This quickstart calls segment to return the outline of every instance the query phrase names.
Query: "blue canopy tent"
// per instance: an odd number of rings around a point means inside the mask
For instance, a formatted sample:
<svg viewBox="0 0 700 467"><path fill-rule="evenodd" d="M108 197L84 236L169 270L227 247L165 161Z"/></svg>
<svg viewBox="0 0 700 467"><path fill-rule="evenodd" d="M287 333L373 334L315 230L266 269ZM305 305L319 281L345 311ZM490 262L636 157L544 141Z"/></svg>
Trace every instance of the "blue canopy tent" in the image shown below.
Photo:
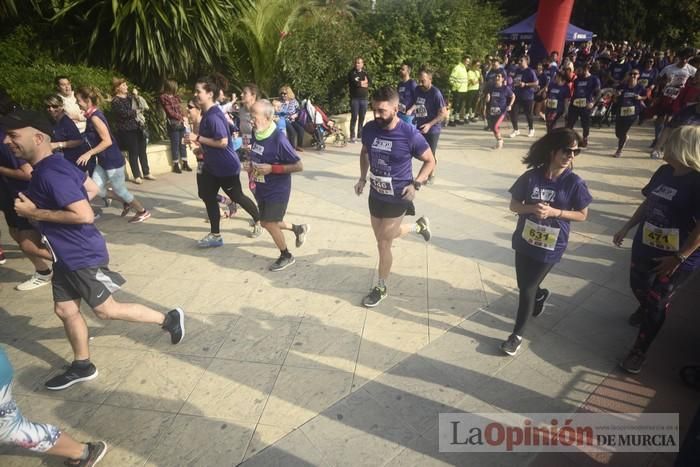
<svg viewBox="0 0 700 467"><path fill-rule="evenodd" d="M536 19L536 14L533 15L518 23L500 31L501 38L506 40L521 41L529 41L533 39ZM573 25L569 24L566 35L566 42L579 42L591 40L594 35L591 31L588 31Z"/></svg>

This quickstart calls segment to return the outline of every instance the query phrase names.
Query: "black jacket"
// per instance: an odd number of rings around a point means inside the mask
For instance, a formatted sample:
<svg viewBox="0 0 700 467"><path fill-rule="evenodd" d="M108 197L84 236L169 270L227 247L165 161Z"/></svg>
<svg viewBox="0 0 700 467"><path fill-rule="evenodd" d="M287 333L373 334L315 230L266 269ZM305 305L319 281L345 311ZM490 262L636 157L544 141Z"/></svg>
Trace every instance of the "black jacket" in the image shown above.
<svg viewBox="0 0 700 467"><path fill-rule="evenodd" d="M350 97L353 98L368 99L369 93L369 86L371 86L371 80L369 76L364 69L359 72L353 67L348 74L348 81ZM364 88L360 86L360 82L366 78L368 81L368 87Z"/></svg>

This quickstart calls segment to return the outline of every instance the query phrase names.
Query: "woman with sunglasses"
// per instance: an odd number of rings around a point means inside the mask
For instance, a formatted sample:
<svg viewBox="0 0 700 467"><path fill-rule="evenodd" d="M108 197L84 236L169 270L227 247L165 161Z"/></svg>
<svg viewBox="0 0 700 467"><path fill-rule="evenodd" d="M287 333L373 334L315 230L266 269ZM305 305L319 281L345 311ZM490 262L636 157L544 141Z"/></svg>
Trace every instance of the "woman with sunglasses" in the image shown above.
<svg viewBox="0 0 700 467"><path fill-rule="evenodd" d="M294 146L297 152L303 152L303 142L305 131L303 124L299 122L298 118L300 113L300 106L292 90L288 85L283 85L279 91L281 102L280 116L285 119L285 126L289 141Z"/></svg>
<svg viewBox="0 0 700 467"><path fill-rule="evenodd" d="M627 142L629 130L638 118L642 109L642 102L647 98L647 91L638 81L640 74L639 70L633 69L619 86L616 92L615 119L615 133L618 140L617 150L614 154L614 157L618 158L622 156L622 150Z"/></svg>
<svg viewBox="0 0 700 467"><path fill-rule="evenodd" d="M663 324L674 294L693 274L700 266L700 174L700 126L682 126L672 132L666 144L664 159L667 164L663 165L656 171L642 191L646 199L637 209L629 221L613 237L613 244L621 246L630 229L638 225L632 246L630 272L630 287L641 306L629 317L629 324L640 327L636 341L628 355L620 365L627 372L635 374L640 372L648 350Z"/></svg>
<svg viewBox="0 0 700 467"><path fill-rule="evenodd" d="M77 126L73 120L65 113L63 101L58 95L50 95L44 101L49 117L55 122L54 133L51 144L53 150L62 152L65 158L77 166L77 160L84 152L82 137ZM92 175L95 165L95 160L91 159L86 167L79 166L80 169Z"/></svg>
<svg viewBox="0 0 700 467"><path fill-rule="evenodd" d="M501 346L502 351L510 356L515 355L521 344L525 326L530 315L537 317L542 313L550 292L546 289L541 289L540 285L554 265L560 261L567 247L571 221L581 222L586 220L592 197L585 182L573 172L573 158L580 153L579 145L583 139L574 131L567 128L555 128L533 144L523 162L529 169L519 177L509 191L512 196L509 208L519 216L512 240L512 245L515 252L515 265L519 296L519 303L514 331Z"/></svg>

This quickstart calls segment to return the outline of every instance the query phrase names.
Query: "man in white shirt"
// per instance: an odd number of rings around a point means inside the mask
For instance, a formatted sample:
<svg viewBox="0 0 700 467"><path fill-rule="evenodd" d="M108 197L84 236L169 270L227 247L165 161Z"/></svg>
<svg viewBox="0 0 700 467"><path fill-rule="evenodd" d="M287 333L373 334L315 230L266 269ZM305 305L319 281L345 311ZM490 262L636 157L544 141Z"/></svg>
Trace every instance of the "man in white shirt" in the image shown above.
<svg viewBox="0 0 700 467"><path fill-rule="evenodd" d="M55 84L58 92L58 96L63 100L63 107L64 111L74 122L81 134L85 131L86 123L86 119L82 111L79 107L73 93L72 86L69 78L65 76L58 76L55 80Z"/></svg>

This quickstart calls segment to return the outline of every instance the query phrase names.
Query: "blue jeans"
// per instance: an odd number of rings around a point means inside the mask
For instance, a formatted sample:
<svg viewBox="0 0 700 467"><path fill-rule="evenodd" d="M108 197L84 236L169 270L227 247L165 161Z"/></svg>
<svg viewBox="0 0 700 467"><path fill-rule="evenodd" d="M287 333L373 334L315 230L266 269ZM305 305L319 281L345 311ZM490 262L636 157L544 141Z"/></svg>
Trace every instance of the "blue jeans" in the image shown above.
<svg viewBox="0 0 700 467"><path fill-rule="evenodd" d="M186 148L182 141L184 137L185 130L184 127L178 129L169 127L168 132L170 143L172 160L173 164L174 164L180 161L186 161L187 157Z"/></svg>
<svg viewBox="0 0 700 467"><path fill-rule="evenodd" d="M119 168L106 170L98 164L93 173L92 178L99 189L98 197L105 198L107 195L107 183L111 184L114 193L126 203L130 203L134 200L134 196L128 190L126 186L125 173L125 165Z"/></svg>
<svg viewBox="0 0 700 467"><path fill-rule="evenodd" d="M368 108L368 100L364 98L351 98L351 110L350 133L350 139L355 138L355 134L360 140L362 135L362 129L366 113ZM357 132L355 132L356 125L357 123Z"/></svg>

